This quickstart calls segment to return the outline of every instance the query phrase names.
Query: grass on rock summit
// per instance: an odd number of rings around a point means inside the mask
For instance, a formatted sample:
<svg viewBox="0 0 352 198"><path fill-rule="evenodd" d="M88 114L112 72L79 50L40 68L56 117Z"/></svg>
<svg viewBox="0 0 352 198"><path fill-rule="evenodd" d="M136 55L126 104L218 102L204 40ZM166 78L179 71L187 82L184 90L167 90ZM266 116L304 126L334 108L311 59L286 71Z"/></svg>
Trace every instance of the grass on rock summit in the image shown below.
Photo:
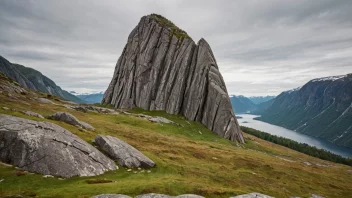
<svg viewBox="0 0 352 198"><path fill-rule="evenodd" d="M155 20L161 25L164 27L168 27L171 28L170 36L171 38L174 34L178 39L183 40L184 38L188 38L191 39L191 37L183 30L178 27L171 21L161 15L157 14L151 14L151 17Z"/></svg>

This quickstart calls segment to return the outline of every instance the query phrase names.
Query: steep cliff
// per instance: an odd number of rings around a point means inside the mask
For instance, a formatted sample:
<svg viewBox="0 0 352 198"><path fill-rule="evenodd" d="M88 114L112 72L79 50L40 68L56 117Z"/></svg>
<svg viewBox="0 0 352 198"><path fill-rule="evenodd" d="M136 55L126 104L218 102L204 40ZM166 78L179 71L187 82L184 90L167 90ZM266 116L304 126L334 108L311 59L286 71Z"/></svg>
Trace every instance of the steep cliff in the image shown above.
<svg viewBox="0 0 352 198"><path fill-rule="evenodd" d="M352 147L352 74L328 77L325 78L313 79L300 88L284 92L275 98L272 105L265 111L259 119L270 123L278 125L303 133L313 136L320 137L336 144L349 147Z"/></svg>
<svg viewBox="0 0 352 198"><path fill-rule="evenodd" d="M16 81L21 85L26 88L47 93L61 97L65 99L80 103L83 103L83 101L75 96L64 90L63 90L58 86L50 79L38 71L34 69L17 64L11 63L6 59L0 56L0 71L7 76Z"/></svg>
<svg viewBox="0 0 352 198"><path fill-rule="evenodd" d="M217 66L215 58L208 43L202 38L197 44L182 30L177 27L170 21L159 15L153 14L152 15L144 16L130 34L126 45L116 65L114 75L110 84L104 95L102 103L107 104L112 104L117 108L128 108L139 107L148 110L164 110L168 113L173 114L180 114L191 120L197 121L202 123L208 128L220 136L233 141L245 142L237 121L234 115L225 84Z"/></svg>

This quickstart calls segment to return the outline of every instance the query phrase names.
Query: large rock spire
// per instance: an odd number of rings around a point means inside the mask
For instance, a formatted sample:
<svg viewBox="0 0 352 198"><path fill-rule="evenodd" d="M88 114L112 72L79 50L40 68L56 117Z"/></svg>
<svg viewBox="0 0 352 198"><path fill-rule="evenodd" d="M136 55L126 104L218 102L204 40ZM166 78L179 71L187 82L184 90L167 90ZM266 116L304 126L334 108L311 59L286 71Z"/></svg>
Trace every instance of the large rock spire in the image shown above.
<svg viewBox="0 0 352 198"><path fill-rule="evenodd" d="M107 104L112 104L117 108L128 108L139 107L148 110L164 110L168 113L173 114L181 114L191 120L197 121L202 123L208 128L220 136L233 141L245 142L233 111L224 81L218 69L215 58L209 45L203 38L197 44L182 30L177 27L171 22L160 15L152 14L153 15L144 16L130 34L126 45L121 56L116 64L114 76L104 96L102 103Z"/></svg>

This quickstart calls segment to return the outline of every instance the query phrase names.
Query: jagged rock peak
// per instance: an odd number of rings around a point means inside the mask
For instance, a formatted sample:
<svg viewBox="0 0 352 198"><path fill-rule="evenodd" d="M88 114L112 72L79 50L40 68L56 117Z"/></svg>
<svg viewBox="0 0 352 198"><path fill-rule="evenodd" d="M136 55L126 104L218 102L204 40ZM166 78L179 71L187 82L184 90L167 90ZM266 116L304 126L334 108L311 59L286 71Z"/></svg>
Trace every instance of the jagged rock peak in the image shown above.
<svg viewBox="0 0 352 198"><path fill-rule="evenodd" d="M116 65L114 75L109 86L104 95L102 103L107 104L112 104L117 108L128 108L139 107L148 110L164 110L168 113L173 114L181 114L191 120L197 121L202 123L208 128L220 136L233 141L245 142L237 121L234 115L230 101L224 81L219 71L215 58L209 45L203 38L197 44L188 36L186 32L178 28L172 22L159 15L153 14L142 17L138 25L134 28L130 34L126 45Z"/></svg>

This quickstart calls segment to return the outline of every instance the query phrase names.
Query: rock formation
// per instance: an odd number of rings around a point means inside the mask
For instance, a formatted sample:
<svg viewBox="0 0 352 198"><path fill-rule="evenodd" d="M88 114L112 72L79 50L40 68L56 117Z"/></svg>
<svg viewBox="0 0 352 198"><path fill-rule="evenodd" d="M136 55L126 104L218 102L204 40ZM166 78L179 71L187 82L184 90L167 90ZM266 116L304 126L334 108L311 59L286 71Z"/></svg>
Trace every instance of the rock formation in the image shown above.
<svg viewBox="0 0 352 198"><path fill-rule="evenodd" d="M79 120L76 117L69 113L65 112L58 112L54 114L53 114L48 117L49 119L56 120L60 121L65 122L72 125L81 127L88 130L94 131L96 129L90 125L89 124Z"/></svg>
<svg viewBox="0 0 352 198"><path fill-rule="evenodd" d="M0 114L0 160L13 165L27 171L32 172L63 177L82 176L93 176L103 174L105 171L117 169L115 163L95 148L67 130L57 125L46 122L39 122L7 115Z"/></svg>
<svg viewBox="0 0 352 198"><path fill-rule="evenodd" d="M160 15L152 14L153 15L144 16L128 37L128 41L116 65L114 75L110 84L104 95L102 103L107 104L112 104L117 108L128 108L139 107L148 110L164 110L168 113L173 114L180 114L191 120L197 121L202 123L208 128L220 136L233 141L245 142L239 127L238 123L234 115L224 81L220 73L214 56L208 43L202 38L197 44L182 30L177 27L171 22Z"/></svg>
<svg viewBox="0 0 352 198"><path fill-rule="evenodd" d="M42 115L35 112L29 111L28 110L26 111L21 112L26 115L36 117L45 119L44 118Z"/></svg>
<svg viewBox="0 0 352 198"><path fill-rule="evenodd" d="M259 193L255 193L255 192L253 193L245 194L232 197L229 198L274 198L274 197L266 195Z"/></svg>
<svg viewBox="0 0 352 198"><path fill-rule="evenodd" d="M135 198L205 198L202 196L191 194L187 194L176 196L171 196L163 194L149 193L150 194L145 194L136 196ZM91 198L132 198L130 197L125 195L119 194L101 194L103 195L98 195Z"/></svg>
<svg viewBox="0 0 352 198"><path fill-rule="evenodd" d="M125 167L131 168L138 167L150 168L155 166L155 163L136 149L130 145L123 141L117 138L110 136L106 136L98 135L95 140L94 143L97 145L109 155L112 159L117 160L119 164Z"/></svg>

